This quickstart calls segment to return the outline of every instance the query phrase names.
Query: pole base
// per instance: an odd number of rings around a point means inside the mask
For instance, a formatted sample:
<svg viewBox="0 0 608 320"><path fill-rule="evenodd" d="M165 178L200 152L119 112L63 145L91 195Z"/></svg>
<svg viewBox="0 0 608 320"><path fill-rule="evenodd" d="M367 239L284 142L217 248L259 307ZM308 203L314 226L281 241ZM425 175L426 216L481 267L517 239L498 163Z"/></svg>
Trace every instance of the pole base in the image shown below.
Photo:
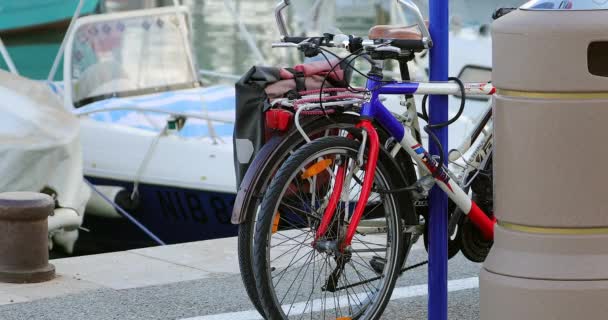
<svg viewBox="0 0 608 320"><path fill-rule="evenodd" d="M9 283L36 283L43 282L51 280L55 278L55 267L49 263L45 267L34 270L26 270L10 271L0 270L0 282Z"/></svg>
<svg viewBox="0 0 608 320"><path fill-rule="evenodd" d="M600 280L592 281L588 280L578 281L542 280L507 276L493 273L482 267L480 274L480 320L541 320L545 319L549 320L593 319L603 318L608 312L608 280Z"/></svg>

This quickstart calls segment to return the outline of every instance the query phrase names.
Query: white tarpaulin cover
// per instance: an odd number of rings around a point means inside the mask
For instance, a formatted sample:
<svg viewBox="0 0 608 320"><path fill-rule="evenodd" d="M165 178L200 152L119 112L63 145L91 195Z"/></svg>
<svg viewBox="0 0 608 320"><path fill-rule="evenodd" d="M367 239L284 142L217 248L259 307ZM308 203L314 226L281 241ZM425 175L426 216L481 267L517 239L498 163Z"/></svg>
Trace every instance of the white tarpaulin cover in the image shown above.
<svg viewBox="0 0 608 320"><path fill-rule="evenodd" d="M89 188L84 184L82 170L82 156L79 135L79 123L76 117L63 108L61 98L52 91L49 86L41 82L29 80L0 70L0 160L0 192L13 191L40 191L45 187L49 187L57 193L57 199L60 207L70 208L72 217L50 217L49 222L49 229L65 227L70 224L74 224L75 219L81 223L85 206L90 194Z"/></svg>

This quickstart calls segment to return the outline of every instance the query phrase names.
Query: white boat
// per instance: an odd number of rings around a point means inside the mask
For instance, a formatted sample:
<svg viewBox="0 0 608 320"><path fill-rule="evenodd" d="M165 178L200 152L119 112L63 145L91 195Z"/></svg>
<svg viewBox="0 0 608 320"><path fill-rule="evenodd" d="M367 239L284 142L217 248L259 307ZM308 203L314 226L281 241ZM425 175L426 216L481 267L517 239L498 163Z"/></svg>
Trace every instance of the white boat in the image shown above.
<svg viewBox="0 0 608 320"><path fill-rule="evenodd" d="M104 196L114 201L161 243L175 243L236 235L237 228L229 222L236 191L232 149L232 124L234 120L234 88L225 86L202 86L190 46L189 15L185 7L167 7L90 16L79 18L74 24L65 44L63 94L65 107L80 119L85 177L97 186L102 195L95 192L87 208L87 217L97 216L106 219L121 219L124 214L99 197ZM100 225L90 224L90 229L107 223L111 231L119 221L97 221ZM142 238L138 234L125 236L124 242L133 237Z"/></svg>

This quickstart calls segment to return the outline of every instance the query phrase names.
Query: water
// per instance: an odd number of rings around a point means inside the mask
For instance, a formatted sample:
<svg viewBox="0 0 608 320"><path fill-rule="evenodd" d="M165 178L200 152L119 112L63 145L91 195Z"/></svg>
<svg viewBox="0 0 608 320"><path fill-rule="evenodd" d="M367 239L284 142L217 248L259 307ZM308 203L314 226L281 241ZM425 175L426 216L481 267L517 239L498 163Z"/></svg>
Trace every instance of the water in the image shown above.
<svg viewBox="0 0 608 320"><path fill-rule="evenodd" d="M192 13L193 31L193 43L199 65L202 69L208 69L238 75L243 74L254 64L279 65L286 65L300 62L302 58L295 49L272 49L270 43L278 41L279 37L273 13L277 0L237 1L211 0L185 0L184 4L190 7ZM372 1L362 0L339 1L337 5L323 5L316 10L310 10L315 0L298 0L291 5L286 15L292 35L319 35L325 32L335 32L339 31L350 34L365 34L370 26L376 21L376 7ZM256 54L251 42L259 48L260 54ZM337 13L347 7L354 9Z"/></svg>
<svg viewBox="0 0 608 320"><path fill-rule="evenodd" d="M182 2L192 10L193 43L199 68L240 75L247 71L253 64L288 65L300 62L302 58L295 50L285 49L272 49L269 45L279 39L273 13L277 0L186 0ZM395 20L395 2L391 0L324 0L318 10L310 10L315 0L298 0L293 2L286 17L290 22L289 26L293 35L319 35L325 32L342 32L347 34L366 35L369 28L375 24L390 23L391 17ZM450 0L453 26L475 26L491 23L491 15L498 7L514 7L525 2L521 0ZM239 20L249 33L251 41L259 48L262 59L248 43L243 28L239 28ZM428 1L415 0L424 16L428 16ZM412 15L406 15L407 24L413 23ZM231 9L225 3L232 3Z"/></svg>
<svg viewBox="0 0 608 320"><path fill-rule="evenodd" d="M193 31L192 39L195 50L196 59L200 68L221 72L240 75L247 71L254 64L275 64L289 61L288 55L277 50L273 50L269 45L274 41L276 42L279 36L274 25L274 19L272 13L273 8L276 2L272 0L242 1L234 1L232 7L228 8L223 0L187 0L183 3L191 8ZM238 19L248 31L252 43L259 49L261 56L255 54L255 48L247 43L246 34L239 26Z"/></svg>
<svg viewBox="0 0 608 320"><path fill-rule="evenodd" d="M256 64L277 65L292 65L301 61L302 57L295 50L281 49L272 49L269 45L279 39L272 11L278 0L182 0L183 4L189 7L192 13L193 34L192 38L196 59L200 68L233 74L240 75ZM390 23L391 18L395 20L397 10L393 0L323 0L317 10L310 10L316 0L299 0L292 3L286 16L293 34L319 35L325 32L342 32L347 34L364 35L372 25L380 23ZM63 36L64 29L55 29L24 36L4 36L3 38L18 68L23 75L37 79L45 79ZM451 0L452 24L462 26L486 24L491 22L490 16L496 8L517 6L525 2L521 0ZM132 3L136 3L140 6L171 5L173 0L138 0L129 2L129 9L133 9ZM428 1L414 0L426 17L428 9ZM412 23L412 17L406 14L407 23ZM250 33L249 45L244 28ZM0 68L6 69L4 61L0 61ZM55 79L62 79L60 71ZM259 48L259 54L254 48Z"/></svg>

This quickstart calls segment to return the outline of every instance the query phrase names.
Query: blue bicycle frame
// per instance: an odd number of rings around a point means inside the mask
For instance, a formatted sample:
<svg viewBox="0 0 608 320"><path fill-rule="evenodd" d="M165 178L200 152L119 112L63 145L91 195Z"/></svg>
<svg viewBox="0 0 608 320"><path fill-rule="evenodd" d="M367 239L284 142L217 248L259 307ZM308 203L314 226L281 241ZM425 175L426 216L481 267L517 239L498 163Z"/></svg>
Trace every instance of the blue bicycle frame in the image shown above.
<svg viewBox="0 0 608 320"><path fill-rule="evenodd" d="M408 129L399 121L390 112L381 102L379 96L384 95L441 94L454 94L455 84L448 82L425 83L407 82L399 82L385 83L378 75L371 75L367 81L366 88L371 95L370 99L363 104L360 114L361 120L357 127L362 128L365 132L362 143L366 143L369 136L369 143L365 146L368 150L368 160L366 166L366 174L363 182L361 194L358 201L341 247L344 248L350 245L370 194L379 150L378 135L371 121L374 121L386 129L391 136L396 139L427 176L431 175L436 183L448 196L469 218L479 229L486 239L492 239L495 219L487 216L457 183L452 183L446 167L437 162L412 135ZM330 198L330 203L326 208L320 226L317 231L316 239L321 238L325 233L335 211L337 200L342 191L344 170L340 169L337 175L336 184ZM465 93L492 94L494 90L491 85L469 84L465 86ZM461 90L458 86L455 90Z"/></svg>

